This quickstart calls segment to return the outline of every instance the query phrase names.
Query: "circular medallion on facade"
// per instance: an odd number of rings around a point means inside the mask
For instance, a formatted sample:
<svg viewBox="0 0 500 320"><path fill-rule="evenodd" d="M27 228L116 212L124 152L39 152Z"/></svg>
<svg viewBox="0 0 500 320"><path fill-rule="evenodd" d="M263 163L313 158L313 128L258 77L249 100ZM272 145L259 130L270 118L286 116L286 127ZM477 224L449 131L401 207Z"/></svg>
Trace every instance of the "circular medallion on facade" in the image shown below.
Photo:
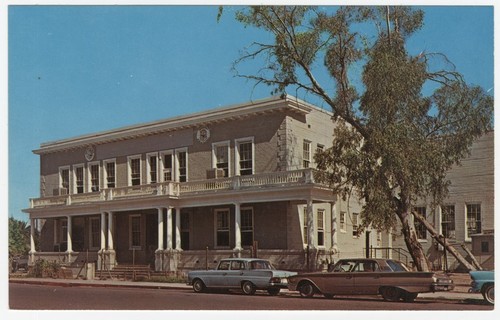
<svg viewBox="0 0 500 320"><path fill-rule="evenodd" d="M197 133L197 139L202 143L206 142L210 137L210 130L207 128L201 128L203 129L199 129Z"/></svg>
<svg viewBox="0 0 500 320"><path fill-rule="evenodd" d="M93 159L95 155L95 150L93 146L88 146L86 150L85 151L85 159L88 161L94 160Z"/></svg>

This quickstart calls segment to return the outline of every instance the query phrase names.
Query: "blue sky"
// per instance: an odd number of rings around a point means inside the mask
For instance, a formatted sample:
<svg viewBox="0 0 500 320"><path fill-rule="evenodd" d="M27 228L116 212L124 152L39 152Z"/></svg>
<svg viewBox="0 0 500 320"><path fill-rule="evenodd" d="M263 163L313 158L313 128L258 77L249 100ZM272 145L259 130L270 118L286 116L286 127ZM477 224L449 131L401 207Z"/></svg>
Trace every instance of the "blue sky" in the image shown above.
<svg viewBox="0 0 500 320"><path fill-rule="evenodd" d="M220 22L216 21L218 6L8 6L8 175L8 213L18 219L28 219L20 210L29 206L29 198L39 196L39 158L31 152L44 142L195 112L270 96L271 89L264 86L254 88L254 84L234 77L231 66L241 50L255 40L266 39L268 35L242 26L234 20L234 9L227 7ZM445 53L469 83L479 85L494 94L493 61L493 6L432 6L423 8L426 13L424 29L410 39L409 51L415 53L423 51Z"/></svg>

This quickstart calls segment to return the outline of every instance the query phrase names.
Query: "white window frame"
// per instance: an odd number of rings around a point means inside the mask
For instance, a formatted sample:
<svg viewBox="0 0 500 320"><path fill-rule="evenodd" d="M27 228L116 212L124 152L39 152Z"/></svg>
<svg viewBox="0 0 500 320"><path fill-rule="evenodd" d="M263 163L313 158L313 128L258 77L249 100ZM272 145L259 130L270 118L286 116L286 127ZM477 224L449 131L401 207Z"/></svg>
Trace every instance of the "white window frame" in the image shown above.
<svg viewBox="0 0 500 320"><path fill-rule="evenodd" d="M160 160L159 162L158 152L153 152L155 153L147 153L146 156L146 171L147 180L146 184L157 183L159 183L160 182L159 175L160 177L159 170L160 165L159 167ZM152 182L151 175L152 167L151 169L150 159L152 158L156 158L156 169L155 167L156 173L156 182Z"/></svg>
<svg viewBox="0 0 500 320"><path fill-rule="evenodd" d="M228 208L217 208L219 209L214 209L214 236L215 234L214 240L214 244L215 248L221 249L225 249L230 248L231 244L231 218L230 209ZM227 214L228 224L227 228L228 238L228 245L219 245L217 241L217 235L219 231L217 224L217 217L218 213L223 213Z"/></svg>
<svg viewBox="0 0 500 320"><path fill-rule="evenodd" d="M225 140L227 141L223 141L212 143L212 167L213 169L217 169L217 156L216 151L218 147L224 147L224 145L227 149L227 158L228 156L227 162L228 172L227 177L231 177L231 159L230 144L230 140Z"/></svg>
<svg viewBox="0 0 500 320"><path fill-rule="evenodd" d="M91 162L87 163L87 186L88 192L98 192L102 189L101 182L101 178L102 174L101 173L101 169L100 162L98 161L93 161L95 162ZM93 187L92 182L92 178L91 167L93 166L97 166L98 170L97 172L98 174L98 189L97 191L93 191L92 188Z"/></svg>
<svg viewBox="0 0 500 320"><path fill-rule="evenodd" d="M90 217L89 220L89 249L93 250L100 249L101 225L100 227L101 221L100 217ZM97 232L98 236L98 238L97 243L94 243L93 238L93 232ZM93 227L93 222L94 222L97 221L98 223L98 231L94 230Z"/></svg>
<svg viewBox="0 0 500 320"><path fill-rule="evenodd" d="M352 221L353 233L352 231L353 238L357 238L356 239L360 238L360 235L358 231L360 223L360 213L354 212L356 213L352 213Z"/></svg>
<svg viewBox="0 0 500 320"><path fill-rule="evenodd" d="M127 159L127 176L128 186L133 186L132 183L132 169L131 164L133 159L134 160L139 159L139 176L140 174L139 181L139 185L143 184L142 183L143 174L142 173L142 155L138 154L140 155L136 155L128 156Z"/></svg>
<svg viewBox="0 0 500 320"><path fill-rule="evenodd" d="M417 236L417 240L420 242L427 242L428 231L427 230L424 225L413 217L414 221L413 221L415 229L416 234ZM419 210L423 209L425 213L424 219L425 218L426 220L428 215L427 211L428 211L426 206L424 205L420 206L415 206L414 205L413 210ZM424 231L425 235L425 237L420 237L419 231L418 228L423 228L422 230ZM418 213L422 215L422 212L419 211Z"/></svg>
<svg viewBox="0 0 500 320"><path fill-rule="evenodd" d="M72 182L71 179L71 175L72 175L70 166L61 166L63 167L59 167L59 179L58 186L59 190L58 191L58 195L60 195L60 190L64 188L63 185L62 173L64 170L68 170L68 183L67 192L69 195L72 190L71 189Z"/></svg>
<svg viewBox="0 0 500 320"><path fill-rule="evenodd" d="M449 224L453 225L453 237L449 237L450 234L446 234L448 235L447 239L451 239L456 240L457 236L456 223L456 213L457 213L455 204L445 204L441 206L440 205L441 224L440 228L441 232L440 232L444 237L444 230L443 226L444 224L448 225ZM445 212L447 211L447 208L453 208L453 220L450 220L444 221Z"/></svg>
<svg viewBox="0 0 500 320"><path fill-rule="evenodd" d="M188 147L183 147L185 148L181 148L175 149L175 168L174 170L175 174L174 181L181 182L180 179L181 176L180 171L181 170L179 156L180 153L185 153L186 155L186 168L185 166L186 174L185 172L186 180L183 182L188 182L189 180L189 170L188 172L189 164L189 158Z"/></svg>
<svg viewBox="0 0 500 320"><path fill-rule="evenodd" d="M256 173L255 170L255 147L254 138L253 136L251 137L247 137L243 138L235 139L235 175L240 176L241 176L240 157L240 144L251 142L252 152L252 175Z"/></svg>
<svg viewBox="0 0 500 320"><path fill-rule="evenodd" d="M113 163L114 165L114 188L118 187L117 186L117 170L116 159L115 158L111 159L103 160L103 185L105 188L109 188L108 173L108 167L107 169L108 164Z"/></svg>
<svg viewBox="0 0 500 320"><path fill-rule="evenodd" d="M249 230L243 230L243 219L241 219L241 229L240 231L242 235L241 237L242 241L242 247L243 245L243 233L251 233L252 235L252 243L250 244L245 244L245 246L252 246L255 239L255 226L254 215L254 211L253 207L241 207L240 210L240 214L243 215L243 211L251 211L250 216L251 214L251 229Z"/></svg>
<svg viewBox="0 0 500 320"><path fill-rule="evenodd" d="M326 216L325 214L326 210L322 208L318 208L316 212L316 220L315 218L316 226L316 234L318 247L322 248L326 246L326 231L325 233L326 227L326 222L325 218ZM320 234L321 232L323 236L323 244L321 245L319 244ZM319 218L322 217L322 222L323 226L320 228L319 222Z"/></svg>
<svg viewBox="0 0 500 320"><path fill-rule="evenodd" d="M347 233L346 223L347 213L344 211L340 211L339 216L339 228L341 233Z"/></svg>
<svg viewBox="0 0 500 320"><path fill-rule="evenodd" d="M142 250L142 244L143 246L142 238L143 234L142 225L143 221L142 216L141 214L131 214L133 215L129 215L129 250L137 249L138 250ZM135 218L139 218L139 245L134 245L133 242L133 235L132 222Z"/></svg>
<svg viewBox="0 0 500 320"><path fill-rule="evenodd" d="M465 204L464 213L465 211L465 220L464 218L465 224L465 241L470 242L472 241L471 233L470 235L468 226L469 220L469 213L468 206L479 206L480 211L480 216L481 230L478 234L483 230L482 222L483 218L483 208L482 203L478 202L469 202ZM477 221L477 220L478 219L474 220Z"/></svg>
<svg viewBox="0 0 500 320"><path fill-rule="evenodd" d="M305 139L303 140L302 159L302 168L306 169L307 168L311 168L312 158L312 142L309 140ZM306 150L305 146L308 146L308 150ZM306 164L307 161L307 166Z"/></svg>
<svg viewBox="0 0 500 320"><path fill-rule="evenodd" d="M159 167L160 181L162 182L175 181L175 157L174 155L175 153L173 149L169 150L165 150L160 152L159 163ZM165 155L170 155L172 160L172 167L166 169L165 166L164 159ZM171 180L166 180L165 177L165 173L169 171L166 170L170 170Z"/></svg>
<svg viewBox="0 0 500 320"><path fill-rule="evenodd" d="M306 247L307 247L308 243L308 232L309 234L308 225L308 219L307 206L303 206L302 209L302 216L301 220L302 224L302 236L303 246Z"/></svg>
<svg viewBox="0 0 500 320"><path fill-rule="evenodd" d="M82 169L82 186L83 188L82 193L88 192L86 190L86 173L85 166L82 162L81 164L77 164L73 165L72 170L73 177L72 190L71 194L78 194L77 175L77 169Z"/></svg>

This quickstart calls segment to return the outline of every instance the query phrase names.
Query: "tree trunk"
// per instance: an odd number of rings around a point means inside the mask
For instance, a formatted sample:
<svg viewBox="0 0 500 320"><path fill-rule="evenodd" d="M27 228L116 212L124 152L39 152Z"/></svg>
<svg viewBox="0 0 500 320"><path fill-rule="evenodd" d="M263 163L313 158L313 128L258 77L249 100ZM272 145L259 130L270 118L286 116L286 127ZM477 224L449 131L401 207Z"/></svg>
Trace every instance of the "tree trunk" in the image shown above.
<svg viewBox="0 0 500 320"><path fill-rule="evenodd" d="M405 242L409 252L412 257L416 267L418 271L431 271L430 265L423 249L423 248L418 240L417 235L413 226L410 220L411 215L406 210L401 212L396 212L401 222L402 226L402 230Z"/></svg>
<svg viewBox="0 0 500 320"><path fill-rule="evenodd" d="M421 216L418 212L413 212L414 217L422 223L431 234L434 239L440 244L449 252L462 264L470 271L475 270L477 269L467 261L457 250L447 243L446 238L438 233L436 229L427 221L425 217Z"/></svg>

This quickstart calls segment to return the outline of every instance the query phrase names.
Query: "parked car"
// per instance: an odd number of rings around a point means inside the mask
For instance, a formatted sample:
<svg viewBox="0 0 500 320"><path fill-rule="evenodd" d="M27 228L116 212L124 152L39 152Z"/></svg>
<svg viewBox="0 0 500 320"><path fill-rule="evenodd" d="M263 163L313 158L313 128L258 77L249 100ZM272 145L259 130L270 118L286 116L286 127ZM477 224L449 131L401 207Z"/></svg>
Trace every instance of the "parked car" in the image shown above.
<svg viewBox="0 0 500 320"><path fill-rule="evenodd" d="M484 300L490 304L494 304L494 271L470 271L469 274L472 280L470 292L482 293Z"/></svg>
<svg viewBox="0 0 500 320"><path fill-rule="evenodd" d="M280 270L275 270L269 260L252 258L227 258L221 260L215 270L197 270L188 272L188 285L192 285L194 291L198 293L210 289L241 289L245 294L250 295L254 294L258 290L266 290L271 295L277 295L282 288L287 288L287 277L298 274L296 272L292 272Z"/></svg>
<svg viewBox="0 0 500 320"><path fill-rule="evenodd" d="M407 302L413 302L419 293L452 290L454 286L453 281L446 275L439 275L433 272L412 272L400 261L389 259L341 259L327 272L315 272L299 274L288 278L288 288L292 291L298 291L302 297L312 297L316 294L321 294L328 298L332 298L336 295L381 295L386 301L398 301L402 299Z"/></svg>

